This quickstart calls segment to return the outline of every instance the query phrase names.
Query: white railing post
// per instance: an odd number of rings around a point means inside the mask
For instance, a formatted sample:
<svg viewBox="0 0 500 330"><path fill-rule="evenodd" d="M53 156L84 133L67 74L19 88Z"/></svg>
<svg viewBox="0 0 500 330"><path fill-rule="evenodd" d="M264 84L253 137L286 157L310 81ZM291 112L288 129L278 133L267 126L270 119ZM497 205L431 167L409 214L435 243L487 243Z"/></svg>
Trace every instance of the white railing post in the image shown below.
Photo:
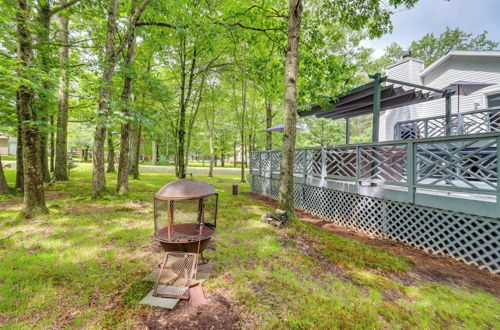
<svg viewBox="0 0 500 330"><path fill-rule="evenodd" d="M417 169L416 170L415 154L415 150L414 145L416 144L412 141L409 141L407 145L407 159L408 163L407 166L407 177L408 195L408 199L410 203L415 203L415 192L416 188L415 185Z"/></svg>
<svg viewBox="0 0 500 330"><path fill-rule="evenodd" d="M496 160L497 166L496 189L497 194L496 199L496 208L497 210L496 215L500 214L500 135L496 140L496 155L497 159Z"/></svg>
<svg viewBox="0 0 500 330"><path fill-rule="evenodd" d="M326 149L323 145L321 148L322 158L321 174L321 178L323 181L326 177Z"/></svg>
<svg viewBox="0 0 500 330"><path fill-rule="evenodd" d="M358 146L356 146L356 181L358 185L360 184L361 176L360 169L361 165L360 156L360 147Z"/></svg>
<svg viewBox="0 0 500 330"><path fill-rule="evenodd" d="M303 152L303 175L304 183L306 182L307 172L307 149L304 149Z"/></svg>

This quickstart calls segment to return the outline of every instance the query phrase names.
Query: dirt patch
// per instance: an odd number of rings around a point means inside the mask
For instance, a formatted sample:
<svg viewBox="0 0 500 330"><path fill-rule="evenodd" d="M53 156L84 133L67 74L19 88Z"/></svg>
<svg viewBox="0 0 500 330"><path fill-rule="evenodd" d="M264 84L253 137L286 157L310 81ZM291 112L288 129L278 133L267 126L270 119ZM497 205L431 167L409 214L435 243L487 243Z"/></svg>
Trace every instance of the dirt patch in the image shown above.
<svg viewBox="0 0 500 330"><path fill-rule="evenodd" d="M370 246L378 247L391 252L399 256L403 256L411 259L414 264L414 269L401 275L387 275L392 279L407 285L414 285L425 281L441 283L468 290L480 288L491 293L497 297L500 297L499 275L494 275L488 272L455 260L450 257L432 255L416 249L411 248L399 242L383 239L371 237L348 228L342 227L299 210L296 210L296 214L299 219L310 223L343 237L357 241ZM250 197L263 202L274 208L277 208L277 202L267 197L255 194L245 194Z"/></svg>
<svg viewBox="0 0 500 330"><path fill-rule="evenodd" d="M208 304L194 308L190 306L188 301L182 301L176 306L174 310L168 310L159 308L155 308L151 314L144 318L143 323L149 329L241 329L239 312L229 299L219 294L207 295Z"/></svg>

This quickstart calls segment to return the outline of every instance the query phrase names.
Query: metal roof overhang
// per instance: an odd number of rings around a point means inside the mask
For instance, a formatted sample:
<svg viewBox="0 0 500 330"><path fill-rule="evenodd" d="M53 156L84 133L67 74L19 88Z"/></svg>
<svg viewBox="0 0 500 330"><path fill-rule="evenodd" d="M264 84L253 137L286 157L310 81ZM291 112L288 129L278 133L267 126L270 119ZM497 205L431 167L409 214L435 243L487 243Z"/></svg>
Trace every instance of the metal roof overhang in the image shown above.
<svg viewBox="0 0 500 330"><path fill-rule="evenodd" d="M298 110L299 117L302 117L314 115L319 118L341 119L354 117L372 113L373 109L374 92L373 83L369 83L354 89L349 93L340 97L335 101L331 100L330 103L332 109L324 110L318 105L312 105L310 110ZM421 89L428 89L423 86L409 86L413 88L407 90L395 83L390 85L381 87L381 95L380 110L384 111L391 109L442 98L443 94L432 91L425 92Z"/></svg>

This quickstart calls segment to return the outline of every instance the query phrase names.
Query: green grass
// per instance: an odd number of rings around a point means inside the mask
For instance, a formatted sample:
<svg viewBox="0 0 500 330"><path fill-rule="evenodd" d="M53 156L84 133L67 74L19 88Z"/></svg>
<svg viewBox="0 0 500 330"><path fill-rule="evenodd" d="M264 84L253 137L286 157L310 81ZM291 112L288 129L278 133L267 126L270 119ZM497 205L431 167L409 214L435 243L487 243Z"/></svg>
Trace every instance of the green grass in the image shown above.
<svg viewBox="0 0 500 330"><path fill-rule="evenodd" d="M498 300L490 294L480 290L465 291L441 284L422 282L412 286L394 281L395 275L401 277L413 267L409 260L386 251L340 237L307 223L295 221L286 228L280 230L258 220L269 207L244 195L231 196L231 184L238 181L238 174L209 179L201 175L194 177L212 183L220 195L219 219L213 249L206 255L217 264L212 278L203 285L208 294L223 293L240 307L243 328L292 328L296 329L325 328L498 328L500 311ZM90 201L91 172L84 166L74 169L70 182L54 184L48 188L47 198L50 214L30 220L18 220L20 196L0 196L0 236L12 235L0 241L0 327L9 328L86 327L132 328L143 326L141 321L151 313L152 308L136 304L153 284L140 280L161 261L161 255L153 246L152 196L164 183L175 179L171 174L143 173L140 180L131 180L129 196L120 197L110 193L98 201ZM116 176L107 175L108 190L113 191ZM11 185L14 181L14 170L6 169L6 175ZM250 191L246 184L239 187L243 193Z"/></svg>
<svg viewBox="0 0 500 330"><path fill-rule="evenodd" d="M9 161L16 160L16 156L10 155L2 155L1 157L2 161L8 160Z"/></svg>

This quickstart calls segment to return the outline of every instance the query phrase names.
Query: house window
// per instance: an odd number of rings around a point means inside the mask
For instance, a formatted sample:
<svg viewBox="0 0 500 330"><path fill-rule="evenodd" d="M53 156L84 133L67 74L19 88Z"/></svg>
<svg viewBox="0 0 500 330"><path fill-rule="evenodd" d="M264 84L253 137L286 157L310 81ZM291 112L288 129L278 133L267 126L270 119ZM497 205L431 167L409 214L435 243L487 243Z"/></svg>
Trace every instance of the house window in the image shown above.
<svg viewBox="0 0 500 330"><path fill-rule="evenodd" d="M487 95L487 102L488 108L496 107L500 107L500 93L496 93L496 94Z"/></svg>

